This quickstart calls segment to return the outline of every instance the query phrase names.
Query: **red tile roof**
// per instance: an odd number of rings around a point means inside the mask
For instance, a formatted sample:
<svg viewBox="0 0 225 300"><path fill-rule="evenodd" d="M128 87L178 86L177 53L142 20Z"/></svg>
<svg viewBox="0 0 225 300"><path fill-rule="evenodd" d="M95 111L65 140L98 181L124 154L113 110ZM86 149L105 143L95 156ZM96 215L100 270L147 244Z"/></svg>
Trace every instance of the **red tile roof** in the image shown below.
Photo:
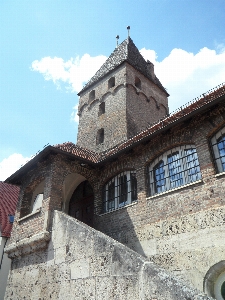
<svg viewBox="0 0 225 300"><path fill-rule="evenodd" d="M15 215L16 207L18 201L19 191L20 187L16 186L2 182L0 182L0 230L1 236L6 237L10 237L11 232L12 228L12 224L9 223L8 216L9 214L14 215Z"/></svg>
<svg viewBox="0 0 225 300"><path fill-rule="evenodd" d="M94 163L98 163L119 152L127 148L132 146L132 145L149 137L154 133L175 122L205 106L211 102L225 95L225 83L224 83L203 94L199 98L195 98L194 100L179 108L172 114L156 122L130 139L115 146L101 153L97 153L93 151L80 147L76 145L71 142L68 142L63 144L59 144L54 147L66 152L73 154L78 157L88 160Z"/></svg>
<svg viewBox="0 0 225 300"><path fill-rule="evenodd" d="M67 143L59 144L55 145L54 147L66 152L67 152L76 156L90 161L94 163L97 163L100 159L101 158L100 154L99 154L95 152L81 147L71 142L65 142Z"/></svg>

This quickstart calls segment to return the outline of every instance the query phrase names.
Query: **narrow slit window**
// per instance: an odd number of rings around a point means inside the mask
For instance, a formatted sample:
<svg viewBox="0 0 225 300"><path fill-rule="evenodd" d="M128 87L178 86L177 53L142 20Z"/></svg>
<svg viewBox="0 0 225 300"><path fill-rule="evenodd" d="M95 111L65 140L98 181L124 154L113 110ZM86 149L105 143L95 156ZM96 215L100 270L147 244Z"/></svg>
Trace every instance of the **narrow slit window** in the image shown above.
<svg viewBox="0 0 225 300"><path fill-rule="evenodd" d="M108 81L108 89L109 89L115 86L115 77L111 77Z"/></svg>
<svg viewBox="0 0 225 300"><path fill-rule="evenodd" d="M90 102L94 100L95 98L95 90L92 90L89 94L89 100Z"/></svg>
<svg viewBox="0 0 225 300"><path fill-rule="evenodd" d="M99 116L105 113L105 102L102 102L99 106Z"/></svg>
<svg viewBox="0 0 225 300"><path fill-rule="evenodd" d="M96 145L102 144L104 141L104 129L102 128L98 130L96 138Z"/></svg>
<svg viewBox="0 0 225 300"><path fill-rule="evenodd" d="M141 89L141 80L137 77L135 77L135 86L140 89Z"/></svg>

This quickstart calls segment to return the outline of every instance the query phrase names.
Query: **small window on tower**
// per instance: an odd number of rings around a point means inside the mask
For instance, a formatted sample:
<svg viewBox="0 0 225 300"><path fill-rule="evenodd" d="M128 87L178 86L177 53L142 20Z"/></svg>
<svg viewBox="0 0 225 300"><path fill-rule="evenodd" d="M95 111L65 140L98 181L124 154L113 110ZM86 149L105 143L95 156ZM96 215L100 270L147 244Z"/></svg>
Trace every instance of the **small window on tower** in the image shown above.
<svg viewBox="0 0 225 300"><path fill-rule="evenodd" d="M90 102L94 100L95 98L95 90L92 90L89 94L89 100Z"/></svg>
<svg viewBox="0 0 225 300"><path fill-rule="evenodd" d="M102 102L99 106L99 116L105 113L105 102Z"/></svg>
<svg viewBox="0 0 225 300"><path fill-rule="evenodd" d="M96 140L96 145L98 145L104 142L104 129L102 128L98 130Z"/></svg>
<svg viewBox="0 0 225 300"><path fill-rule="evenodd" d="M115 77L111 77L108 81L108 89L109 89L115 86Z"/></svg>
<svg viewBox="0 0 225 300"><path fill-rule="evenodd" d="M137 77L135 77L135 86L140 89L141 89L141 82L139 78Z"/></svg>

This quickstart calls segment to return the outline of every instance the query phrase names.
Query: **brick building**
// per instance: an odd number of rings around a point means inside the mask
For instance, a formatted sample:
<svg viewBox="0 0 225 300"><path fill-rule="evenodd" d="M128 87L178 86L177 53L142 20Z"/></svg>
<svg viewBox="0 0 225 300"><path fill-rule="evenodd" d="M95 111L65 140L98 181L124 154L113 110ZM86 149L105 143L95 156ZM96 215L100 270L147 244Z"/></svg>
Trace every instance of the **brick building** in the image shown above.
<svg viewBox="0 0 225 300"><path fill-rule="evenodd" d="M8 275L10 270L11 260L7 256L5 252L5 248L9 243L9 239L11 234L14 217L18 200L19 193L19 189L17 186L8 184L0 181L0 300L3 300L6 288Z"/></svg>
<svg viewBox="0 0 225 300"><path fill-rule="evenodd" d="M225 299L224 223L225 219L224 180L225 170L225 85L222 84L179 109L173 114L169 114L168 99L169 95L155 74L153 64L142 57L132 40L128 38L117 47L99 70L80 92L78 140L77 145L70 142L53 146L48 146L19 170L5 181L21 187L15 224L10 244L7 248L7 253L12 259L12 268L8 283L6 299L18 299L16 295L30 299L109 299L208 299L207 296L200 296L200 291L218 300Z"/></svg>

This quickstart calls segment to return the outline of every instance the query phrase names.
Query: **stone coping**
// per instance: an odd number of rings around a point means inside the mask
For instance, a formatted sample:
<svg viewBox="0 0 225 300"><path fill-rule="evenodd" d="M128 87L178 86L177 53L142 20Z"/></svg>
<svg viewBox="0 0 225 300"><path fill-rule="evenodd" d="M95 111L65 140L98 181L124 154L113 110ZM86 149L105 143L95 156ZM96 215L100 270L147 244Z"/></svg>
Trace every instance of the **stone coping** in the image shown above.
<svg viewBox="0 0 225 300"><path fill-rule="evenodd" d="M216 178L221 176L225 175L225 172L222 172L215 175Z"/></svg>
<svg viewBox="0 0 225 300"><path fill-rule="evenodd" d="M17 242L11 243L6 247L5 251L8 255L9 258L13 258L23 256L47 247L48 243L50 239L50 232L46 231L44 231L30 237L22 239Z"/></svg>
<svg viewBox="0 0 225 300"><path fill-rule="evenodd" d="M29 214L19 219L18 218L18 222L20 222L24 220L28 219L33 216L40 213L42 209L40 208L39 207L36 211Z"/></svg>

